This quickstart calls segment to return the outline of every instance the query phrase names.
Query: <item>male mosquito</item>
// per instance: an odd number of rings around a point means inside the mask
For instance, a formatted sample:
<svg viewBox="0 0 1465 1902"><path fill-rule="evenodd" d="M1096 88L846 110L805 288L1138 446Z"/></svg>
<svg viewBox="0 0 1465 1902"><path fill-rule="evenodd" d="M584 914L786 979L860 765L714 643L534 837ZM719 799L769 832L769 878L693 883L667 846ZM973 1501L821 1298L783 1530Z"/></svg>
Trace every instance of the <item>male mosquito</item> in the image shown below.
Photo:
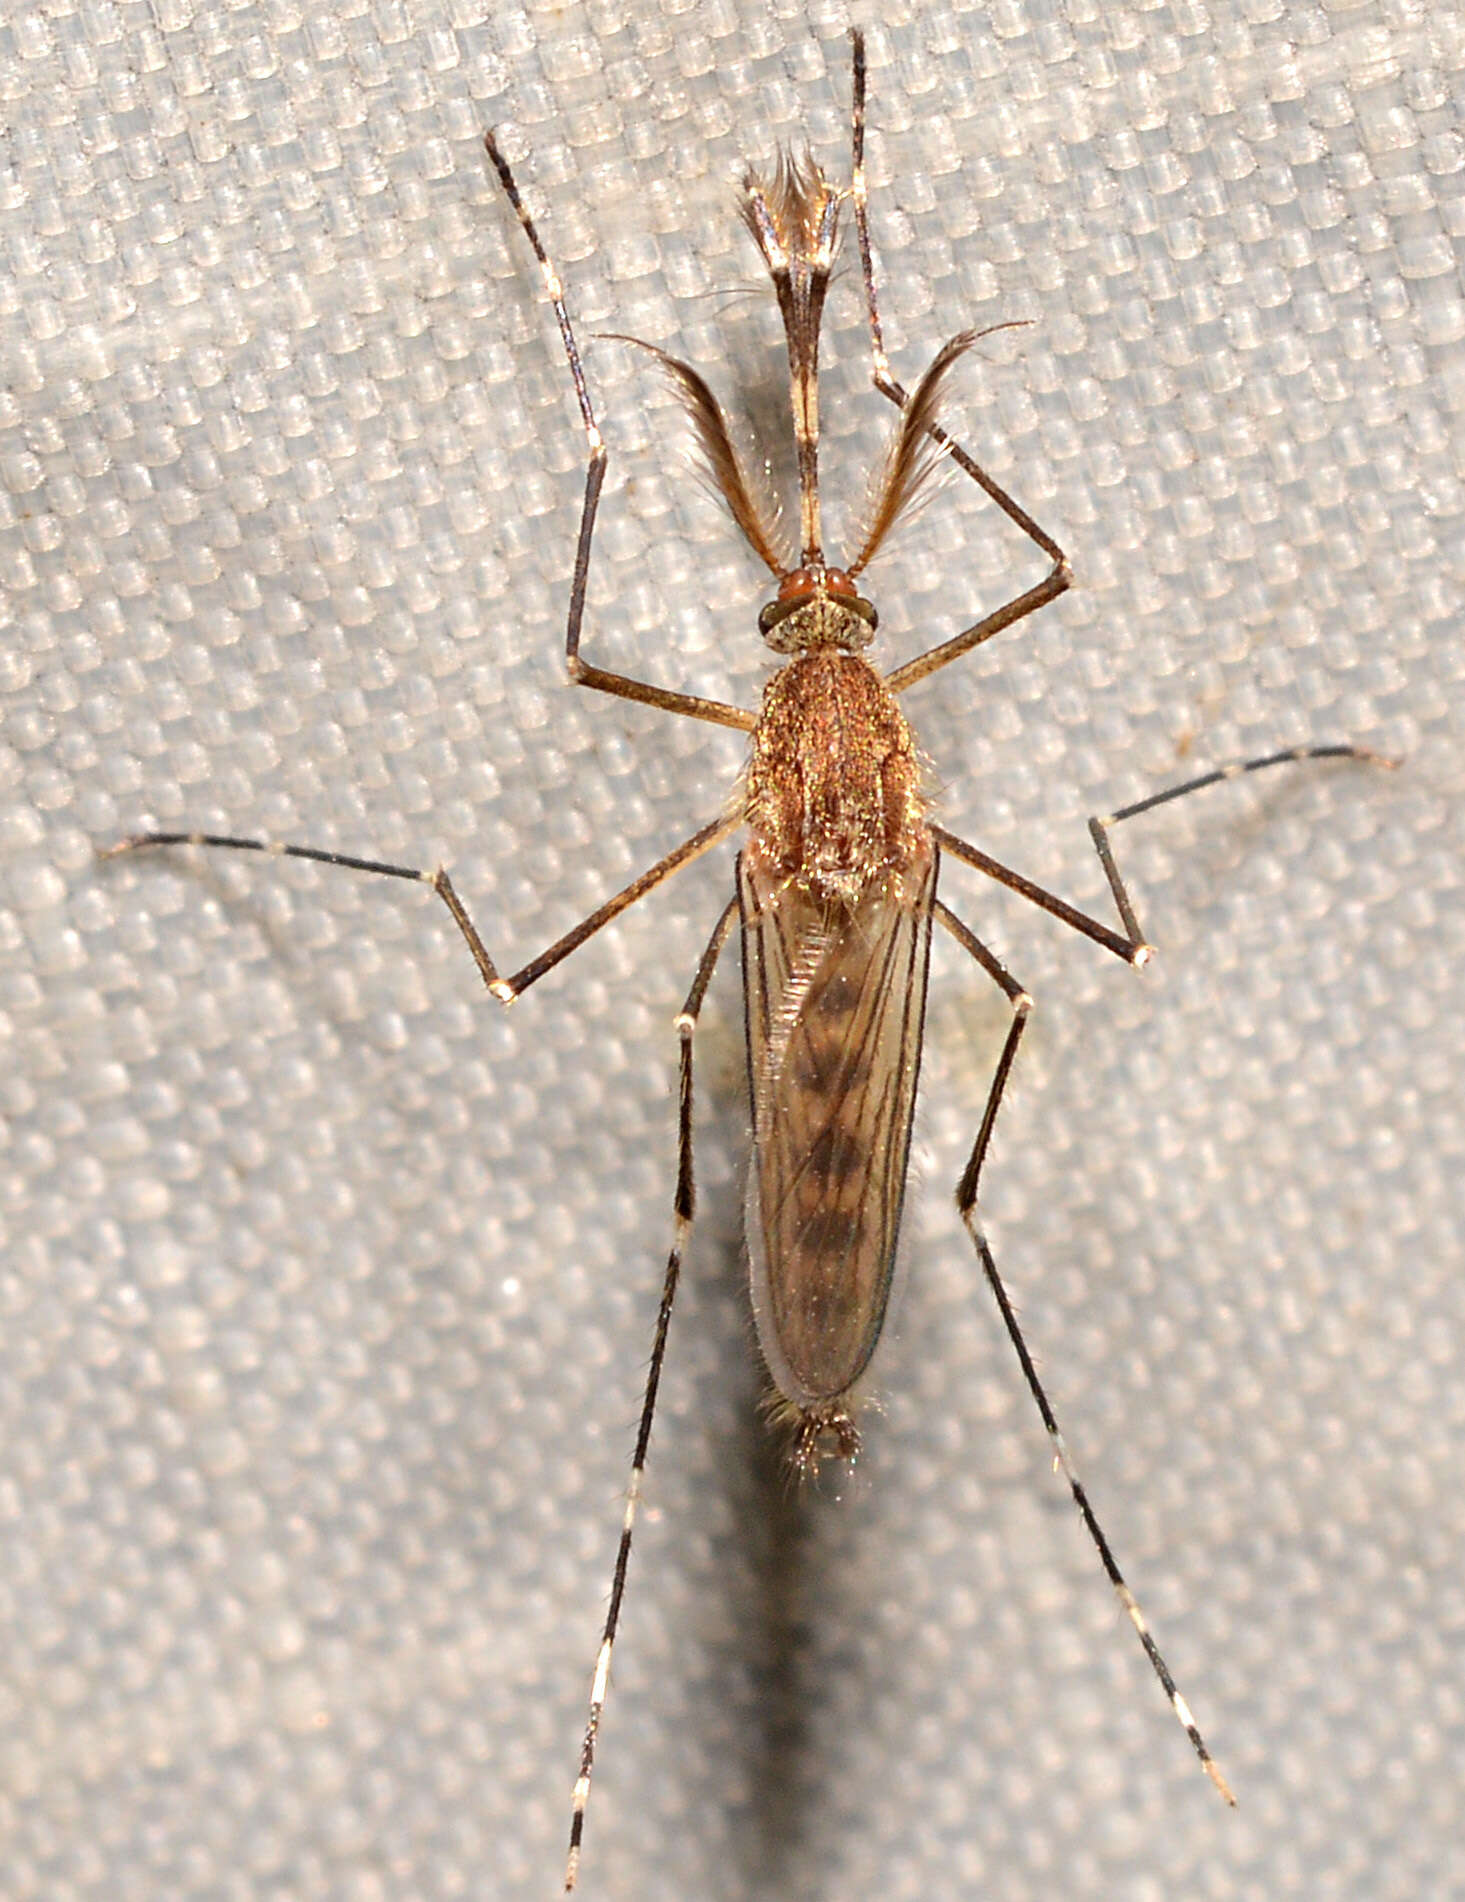
<svg viewBox="0 0 1465 1902"><path fill-rule="evenodd" d="M747 771L732 804L509 977L501 976L448 875L302 845L192 832L144 831L106 848L106 856L178 844L261 852L427 884L447 906L493 996L507 1005L673 874L744 827L733 894L713 926L679 1016L680 1088L674 1222L573 1800L564 1890L576 1887L590 1787L674 1299L693 1216L693 1034L718 959L736 924L741 933L753 1145L746 1222L756 1334L772 1387L768 1404L800 1476L859 1453L859 1395L886 1318L904 1198L933 922L945 929L1005 995L1012 1015L956 1201L1057 1460L1104 1569L1196 1754L1227 1803L1233 1798L1121 1572L1072 1462L977 1213L980 1176L1033 1000L995 954L936 894L943 853L1014 891L1133 967L1152 957L1109 841L1114 826L1210 785L1292 761L1341 758L1393 763L1350 743L1295 748L1213 770L1088 823L1122 928L1117 932L934 822L901 695L1063 593L1072 579L1060 545L939 424L949 376L984 332L964 331L947 342L909 394L894 378L883 345L867 218L864 40L852 33L852 177L847 190L833 186L810 156L782 155L770 174L744 177L740 212L772 280L786 339L798 485L798 543L785 536L770 488L744 464L718 400L696 369L644 342L687 409L707 473L776 586L758 618L759 632L783 664L767 683L757 713L603 670L580 655L593 535L608 461L561 282L493 133L486 152L533 251L557 322L587 441L587 469L567 618L566 665L571 682L750 735ZM949 458L1038 547L1050 565L1040 581L950 638L883 675L865 658L878 615L856 584L936 468ZM820 515L818 357L822 313L845 202L852 207L877 388L900 414L853 556L841 567L826 558Z"/></svg>

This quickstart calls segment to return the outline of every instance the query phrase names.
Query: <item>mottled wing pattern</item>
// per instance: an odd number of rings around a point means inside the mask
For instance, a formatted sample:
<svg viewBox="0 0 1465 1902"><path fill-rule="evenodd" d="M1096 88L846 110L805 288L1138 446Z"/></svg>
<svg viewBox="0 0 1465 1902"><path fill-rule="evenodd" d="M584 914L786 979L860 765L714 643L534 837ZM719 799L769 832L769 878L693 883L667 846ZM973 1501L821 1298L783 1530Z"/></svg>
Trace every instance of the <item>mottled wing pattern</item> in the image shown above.
<svg viewBox="0 0 1465 1902"><path fill-rule="evenodd" d="M894 1270L920 1056L937 857L934 848L904 874L881 875L851 904L820 898L760 870L749 852L739 862L747 1039L755 1135L747 1223L752 1269L752 1298L761 1347L779 1390L800 1407L847 1393L867 1365L881 1330Z"/></svg>

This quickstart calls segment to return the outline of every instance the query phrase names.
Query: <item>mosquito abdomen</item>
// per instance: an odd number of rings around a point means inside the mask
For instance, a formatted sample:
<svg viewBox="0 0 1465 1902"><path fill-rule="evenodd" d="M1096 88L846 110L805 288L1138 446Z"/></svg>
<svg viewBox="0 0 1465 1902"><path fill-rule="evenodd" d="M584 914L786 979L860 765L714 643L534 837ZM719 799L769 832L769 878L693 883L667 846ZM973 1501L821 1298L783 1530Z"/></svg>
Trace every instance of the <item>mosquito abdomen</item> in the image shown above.
<svg viewBox="0 0 1465 1902"><path fill-rule="evenodd" d="M814 1466L822 1453L852 1454L857 1445L850 1395L873 1355L884 1324L895 1266L920 1047L936 854L925 820L911 733L876 671L841 649L815 649L794 660L768 684L747 781L750 841L740 861L748 1047L755 1139L748 1217L753 1303L760 1344L777 1390L795 1420L797 1463Z"/></svg>

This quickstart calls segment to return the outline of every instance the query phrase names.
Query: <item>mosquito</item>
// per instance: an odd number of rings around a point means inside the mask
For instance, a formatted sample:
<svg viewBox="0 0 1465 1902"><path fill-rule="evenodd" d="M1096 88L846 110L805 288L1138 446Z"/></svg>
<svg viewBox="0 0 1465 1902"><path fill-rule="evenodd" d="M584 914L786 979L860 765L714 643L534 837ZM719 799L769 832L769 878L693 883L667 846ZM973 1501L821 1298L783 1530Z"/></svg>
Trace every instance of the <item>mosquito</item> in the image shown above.
<svg viewBox="0 0 1465 1902"><path fill-rule="evenodd" d="M580 654L592 545L608 460L562 285L493 132L485 150L536 259L558 325L588 451L567 622L566 669L572 683L750 735L746 770L730 805L512 975L502 977L448 875L302 845L194 832L143 831L105 848L104 856L182 844L263 853L427 884L447 906L491 994L507 1006L628 909L741 828L734 893L716 919L675 1026L681 1044L674 1221L572 1803L564 1891L576 1888L591 1783L675 1295L695 1207L692 1136L694 1033L716 964L736 925L741 935L753 1146L746 1212L752 1310L770 1385L768 1411L787 1437L791 1469L802 1478L859 1454L861 1391L886 1320L903 1209L933 923L947 932L1006 997L1011 1016L956 1202L1067 1485L1103 1567L1198 1758L1225 1801L1234 1799L1116 1561L1074 1465L984 1233L977 1196L997 1117L1033 1003L1029 993L937 893L943 855L1008 888L1134 968L1152 958L1110 843L1115 826L1214 784L1291 762L1342 758L1396 764L1348 743L1297 747L1210 771L1088 822L1122 929L1114 929L935 823L903 694L1064 593L1072 579L1061 547L939 423L950 375L985 332L966 330L948 341L909 394L894 378L884 349L868 225L864 38L852 33L851 185L834 187L811 156L783 152L771 172L744 176L740 213L773 283L786 342L798 488L798 541L786 537L768 481L749 472L715 394L692 366L633 338L668 377L689 416L706 472L775 584L757 626L782 664L766 683L757 713L604 670ZM1050 565L1039 581L955 635L883 675L866 657L878 617L857 583L940 464L954 463L1039 550ZM820 514L818 364L821 320L845 204L852 206L876 387L900 412L853 556L841 567L826 558Z"/></svg>

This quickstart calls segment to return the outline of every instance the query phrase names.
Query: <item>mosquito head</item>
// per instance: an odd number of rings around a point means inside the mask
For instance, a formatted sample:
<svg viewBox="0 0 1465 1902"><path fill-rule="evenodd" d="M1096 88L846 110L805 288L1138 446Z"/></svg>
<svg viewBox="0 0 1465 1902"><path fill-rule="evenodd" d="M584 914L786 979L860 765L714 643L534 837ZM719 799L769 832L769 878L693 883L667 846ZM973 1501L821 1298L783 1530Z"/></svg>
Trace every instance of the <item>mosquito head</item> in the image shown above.
<svg viewBox="0 0 1465 1902"><path fill-rule="evenodd" d="M776 652L793 655L812 648L831 646L853 651L868 645L879 621L874 605L860 596L848 572L821 566L804 566L783 575L776 596L759 613L759 631Z"/></svg>

